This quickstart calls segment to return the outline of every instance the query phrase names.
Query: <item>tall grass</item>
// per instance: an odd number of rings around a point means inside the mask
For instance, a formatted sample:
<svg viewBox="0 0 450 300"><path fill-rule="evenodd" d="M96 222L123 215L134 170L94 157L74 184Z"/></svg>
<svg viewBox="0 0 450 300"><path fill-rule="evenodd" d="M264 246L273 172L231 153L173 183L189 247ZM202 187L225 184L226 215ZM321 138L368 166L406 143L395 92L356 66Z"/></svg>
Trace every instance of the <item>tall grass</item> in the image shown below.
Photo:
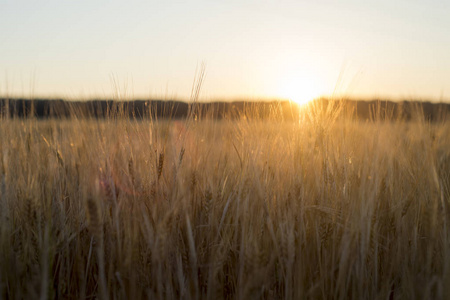
<svg viewBox="0 0 450 300"><path fill-rule="evenodd" d="M356 121L340 105L325 107L314 102L302 110L297 122L280 121L276 106L272 118L258 118L257 108L249 109L240 120L213 120L206 114L184 120L142 120L114 117L104 120L73 118L69 120L3 119L0 125L0 296L9 299L33 298L208 299L442 299L450 297L450 238L449 234L450 208L450 124L446 122L431 124L420 118L420 111L414 121L384 120L378 116L367 122Z"/></svg>

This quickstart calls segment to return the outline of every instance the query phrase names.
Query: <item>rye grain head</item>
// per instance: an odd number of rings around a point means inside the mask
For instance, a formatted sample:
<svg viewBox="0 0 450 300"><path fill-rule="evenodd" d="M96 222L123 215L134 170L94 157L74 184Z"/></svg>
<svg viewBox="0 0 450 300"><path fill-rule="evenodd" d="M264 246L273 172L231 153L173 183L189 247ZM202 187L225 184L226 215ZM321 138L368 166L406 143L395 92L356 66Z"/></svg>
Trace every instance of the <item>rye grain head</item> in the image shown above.
<svg viewBox="0 0 450 300"><path fill-rule="evenodd" d="M183 159L185 152L185 148L183 147L181 147L178 159L178 166L180 166L183 160Z"/></svg>
<svg viewBox="0 0 450 300"><path fill-rule="evenodd" d="M159 155L158 163L157 168L157 176L158 180L161 178L163 170L164 164L164 159L165 157L164 152L161 152Z"/></svg>
<svg viewBox="0 0 450 300"><path fill-rule="evenodd" d="M88 195L85 201L85 209L87 220L88 228L92 235L96 240L102 240L103 236L103 226L100 207L99 199L97 195Z"/></svg>
<svg viewBox="0 0 450 300"><path fill-rule="evenodd" d="M132 187L133 188L135 188L136 184L136 178L135 169L134 165L133 156L130 156L130 157L128 161L128 170Z"/></svg>

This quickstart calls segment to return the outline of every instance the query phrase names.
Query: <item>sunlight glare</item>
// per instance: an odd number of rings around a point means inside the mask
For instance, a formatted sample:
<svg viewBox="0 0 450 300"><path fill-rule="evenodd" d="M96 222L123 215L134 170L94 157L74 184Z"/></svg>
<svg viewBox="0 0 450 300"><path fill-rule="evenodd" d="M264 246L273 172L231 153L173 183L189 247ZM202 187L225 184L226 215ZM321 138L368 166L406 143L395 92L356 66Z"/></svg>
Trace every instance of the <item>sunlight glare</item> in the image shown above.
<svg viewBox="0 0 450 300"><path fill-rule="evenodd" d="M286 98L300 105L303 105L317 98L321 95L321 91L319 86L316 81L313 77L303 76L294 76L287 78L281 84L280 89L280 93L281 97Z"/></svg>

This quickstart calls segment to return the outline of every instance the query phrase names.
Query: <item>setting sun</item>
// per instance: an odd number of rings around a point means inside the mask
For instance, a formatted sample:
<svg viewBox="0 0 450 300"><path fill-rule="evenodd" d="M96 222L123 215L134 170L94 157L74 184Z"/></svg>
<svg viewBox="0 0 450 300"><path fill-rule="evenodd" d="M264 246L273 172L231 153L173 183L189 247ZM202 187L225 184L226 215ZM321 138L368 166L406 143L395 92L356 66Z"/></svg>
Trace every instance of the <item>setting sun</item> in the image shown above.
<svg viewBox="0 0 450 300"><path fill-rule="evenodd" d="M314 99L320 96L323 92L317 81L314 77L310 76L298 76L293 76L284 80L280 84L280 90L279 92L281 97L286 98L300 105L305 104Z"/></svg>

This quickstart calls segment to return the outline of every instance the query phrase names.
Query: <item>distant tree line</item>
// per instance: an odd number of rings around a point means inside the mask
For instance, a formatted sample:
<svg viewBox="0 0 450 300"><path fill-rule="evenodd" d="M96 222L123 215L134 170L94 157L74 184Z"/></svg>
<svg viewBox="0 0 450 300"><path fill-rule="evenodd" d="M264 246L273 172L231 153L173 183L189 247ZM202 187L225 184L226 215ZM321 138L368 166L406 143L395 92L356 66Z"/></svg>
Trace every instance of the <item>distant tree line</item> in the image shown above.
<svg viewBox="0 0 450 300"><path fill-rule="evenodd" d="M145 118L170 118L181 119L186 117L190 114L194 114L200 117L206 117L216 119L228 118L257 117L262 119L275 116L285 120L295 119L301 109L298 105L285 101L270 101L250 102L246 101L224 102L205 102L188 103L180 101L152 100L119 101L107 100L75 101L36 99L12 99L0 98L0 117L16 118L33 117L40 119L53 118L110 118L127 117L140 119ZM422 118L428 121L434 121L445 120L450 112L450 103L437 103L418 101L403 101L399 102L375 100L369 101L339 100L342 105L343 116L351 116L360 120L371 120L375 119L382 120L410 120L416 118ZM326 108L329 103L338 100L320 99L316 100L320 107Z"/></svg>

